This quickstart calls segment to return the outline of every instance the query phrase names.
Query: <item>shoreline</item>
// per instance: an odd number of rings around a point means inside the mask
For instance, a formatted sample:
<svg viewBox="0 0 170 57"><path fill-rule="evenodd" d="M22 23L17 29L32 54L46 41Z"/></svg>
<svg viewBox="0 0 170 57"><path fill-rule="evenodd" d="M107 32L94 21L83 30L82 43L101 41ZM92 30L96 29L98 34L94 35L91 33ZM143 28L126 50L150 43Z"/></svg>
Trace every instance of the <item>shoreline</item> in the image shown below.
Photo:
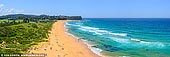
<svg viewBox="0 0 170 57"><path fill-rule="evenodd" d="M29 53L42 53L47 54L47 57L58 57L56 56L61 57L100 57L100 56L92 52L85 43L82 42L84 41L79 40L72 36L66 33L67 28L65 28L65 23L69 21L67 20L60 20L56 22L53 25L51 32L51 34L49 34L49 39L48 39L49 41L41 45L36 45L41 47L37 47L35 46L36 48L32 50L29 50Z"/></svg>
<svg viewBox="0 0 170 57"><path fill-rule="evenodd" d="M101 55L102 50L98 48L93 47L92 48L93 44L90 44L88 41L81 39L78 37L68 32L69 29L66 27L66 23L70 21L67 21L64 25L66 31L64 32L67 34L71 36L75 39L81 42L87 46L88 48L89 50L90 48L90 51L96 54L101 57L103 57L102 53Z"/></svg>

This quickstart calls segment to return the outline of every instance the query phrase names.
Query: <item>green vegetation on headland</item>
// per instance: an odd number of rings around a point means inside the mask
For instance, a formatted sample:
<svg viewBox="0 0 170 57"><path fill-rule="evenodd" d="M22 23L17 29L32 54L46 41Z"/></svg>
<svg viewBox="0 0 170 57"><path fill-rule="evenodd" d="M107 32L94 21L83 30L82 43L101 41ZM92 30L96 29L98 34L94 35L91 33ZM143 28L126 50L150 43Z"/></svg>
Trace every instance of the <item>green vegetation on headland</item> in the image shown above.
<svg viewBox="0 0 170 57"><path fill-rule="evenodd" d="M0 16L0 53L11 53L9 54L18 53L24 53L30 49L31 47L31 46L35 45L40 42L45 42L49 40L47 40L48 36L48 32L49 33L48 31L51 29L53 22L56 22L58 20L80 20L82 19L81 16L56 16L40 15L32 15L16 14L12 14L14 15L10 15Z"/></svg>
<svg viewBox="0 0 170 57"><path fill-rule="evenodd" d="M51 20L82 20L82 17L80 16L61 16L63 15L56 16L42 15L31 15L17 14L12 14L10 15L0 16L0 19L8 19L12 20L19 19L27 19L25 20L29 19L31 21L36 21L39 22L37 21Z"/></svg>

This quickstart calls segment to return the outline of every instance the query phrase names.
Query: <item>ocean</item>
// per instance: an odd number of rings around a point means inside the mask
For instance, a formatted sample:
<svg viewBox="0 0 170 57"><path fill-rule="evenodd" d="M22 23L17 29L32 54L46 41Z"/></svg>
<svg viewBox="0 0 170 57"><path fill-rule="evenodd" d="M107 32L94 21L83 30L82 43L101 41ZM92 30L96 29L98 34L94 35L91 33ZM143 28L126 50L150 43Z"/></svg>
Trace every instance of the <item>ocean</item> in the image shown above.
<svg viewBox="0 0 170 57"><path fill-rule="evenodd" d="M112 57L170 57L170 19L166 18L83 18L83 20L81 21L72 21L68 22L65 24L68 29L68 31L67 32L89 43L91 47L91 48L95 53L99 53L103 55L106 55Z"/></svg>

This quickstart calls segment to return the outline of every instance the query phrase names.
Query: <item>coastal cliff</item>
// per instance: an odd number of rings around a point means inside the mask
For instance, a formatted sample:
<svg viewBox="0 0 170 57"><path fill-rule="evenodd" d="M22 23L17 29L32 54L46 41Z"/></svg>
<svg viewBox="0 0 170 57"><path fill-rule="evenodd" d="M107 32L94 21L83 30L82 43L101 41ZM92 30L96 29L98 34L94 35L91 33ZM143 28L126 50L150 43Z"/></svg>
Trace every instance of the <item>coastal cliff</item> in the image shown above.
<svg viewBox="0 0 170 57"><path fill-rule="evenodd" d="M82 20L82 17L80 16L57 16L57 20Z"/></svg>

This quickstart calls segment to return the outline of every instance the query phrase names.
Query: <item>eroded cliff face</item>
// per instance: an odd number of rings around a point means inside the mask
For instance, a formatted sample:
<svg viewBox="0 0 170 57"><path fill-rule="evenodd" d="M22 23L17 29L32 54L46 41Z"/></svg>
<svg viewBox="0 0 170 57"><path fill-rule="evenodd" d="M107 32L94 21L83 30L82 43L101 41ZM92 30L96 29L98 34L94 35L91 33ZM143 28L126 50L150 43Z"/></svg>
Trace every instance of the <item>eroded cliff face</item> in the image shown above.
<svg viewBox="0 0 170 57"><path fill-rule="evenodd" d="M82 17L80 16L71 16L67 19L72 20L82 20Z"/></svg>
<svg viewBox="0 0 170 57"><path fill-rule="evenodd" d="M82 20L82 17L80 16L56 16L57 18L57 20Z"/></svg>

